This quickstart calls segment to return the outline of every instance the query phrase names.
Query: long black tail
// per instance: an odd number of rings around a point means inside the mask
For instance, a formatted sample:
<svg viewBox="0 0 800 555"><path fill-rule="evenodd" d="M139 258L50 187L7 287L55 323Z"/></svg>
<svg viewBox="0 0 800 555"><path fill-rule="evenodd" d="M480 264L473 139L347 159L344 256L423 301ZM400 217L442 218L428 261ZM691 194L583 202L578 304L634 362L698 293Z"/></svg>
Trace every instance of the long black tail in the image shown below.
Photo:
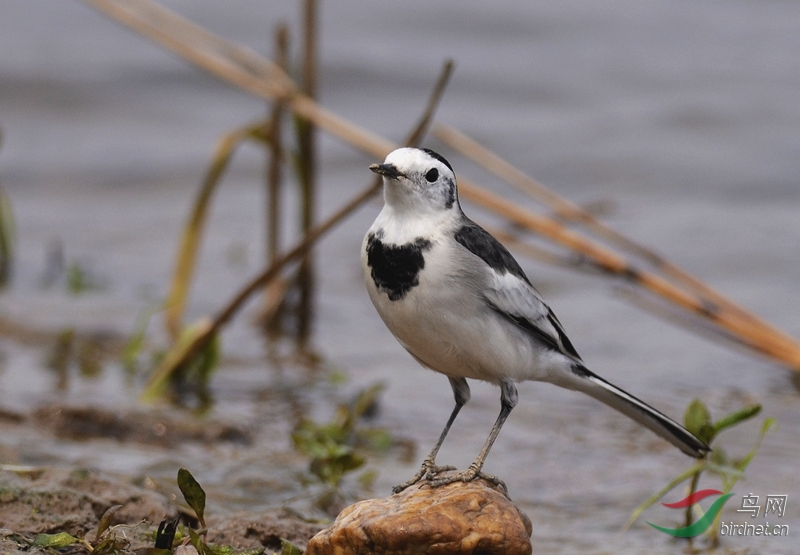
<svg viewBox="0 0 800 555"><path fill-rule="evenodd" d="M626 415L677 447L686 454L696 458L701 458L711 449L682 426L662 413L640 400L596 375L580 364L575 364L572 369L573 375L559 382L558 385L585 393Z"/></svg>

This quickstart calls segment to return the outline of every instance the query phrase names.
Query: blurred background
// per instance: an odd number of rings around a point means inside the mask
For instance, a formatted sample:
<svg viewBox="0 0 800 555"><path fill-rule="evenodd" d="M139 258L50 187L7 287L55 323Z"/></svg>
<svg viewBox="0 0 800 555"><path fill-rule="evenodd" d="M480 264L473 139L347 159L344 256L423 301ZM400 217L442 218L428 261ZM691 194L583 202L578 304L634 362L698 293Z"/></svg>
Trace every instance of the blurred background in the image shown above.
<svg viewBox="0 0 800 555"><path fill-rule="evenodd" d="M385 329L364 291L359 260L361 239L382 205L379 198L358 211L315 248L317 289L310 357L272 353L254 320L257 299L222 334L221 364L212 377L213 407L196 421L224 423L250 433L250 443L135 443L107 437L62 438L48 413L52 407L94 406L128 415L150 410L138 402L142 378L125 371L117 355L59 369L64 347L118 351L166 296L180 234L218 139L228 130L267 115L268 104L219 81L77 1L5 0L0 4L0 184L8 198L16 224L11 281L0 294L0 410L25 417L22 426L1 417L0 459L15 464L89 465L128 476L172 477L178 466L191 467L220 511L288 504L305 490L295 477L308 462L293 450L290 434L299 410L320 422L331 419L337 405L377 382L385 385L371 423L394 438L395 447L367 459L376 496L413 474L453 408L448 380L420 368ZM445 59L455 59L455 72L436 117L479 141L575 203L604 207L600 216L615 228L653 248L794 337L800 336L800 10L795 2L584 1L532 2L330 0L319 3L319 102L328 109L393 141L401 141L420 112ZM790 371L668 323L628 302L629 293L613 281L517 257L548 300L589 368L679 420L691 398L702 398L715 417L756 402L777 422L735 492L788 495L789 538L730 538L724 545L733 550L790 554L800 528L800 480L796 471L800 447L800 400ZM673 552L671 539L640 522L622 537L617 534L634 508L690 463L681 453L592 399L543 384L521 384L519 401L485 466L506 480L512 497L533 519L535 552ZM187 315L189 321L215 311L264 264L264 150L247 144L238 151L214 198ZM216 33L272 58L276 24L289 23L291 60L297 60L301 3L270 0L174 0L161 3ZM318 220L370 183L372 158L325 134L319 134ZM499 391L475 383L472 397L443 448L439 461L464 466L473 460L499 410ZM432 138L423 144L441 152L462 175L526 206L531 201ZM760 417L724 437L726 450L741 457L755 443ZM287 188L285 235L298 236L296 187ZM167 343L162 317L155 313L145 331L153 351ZM667 526L676 516L655 506L645 518ZM723 513L723 521L744 521L732 500ZM494 220L466 202L464 210L480 223ZM352 496L367 496L353 478Z"/></svg>

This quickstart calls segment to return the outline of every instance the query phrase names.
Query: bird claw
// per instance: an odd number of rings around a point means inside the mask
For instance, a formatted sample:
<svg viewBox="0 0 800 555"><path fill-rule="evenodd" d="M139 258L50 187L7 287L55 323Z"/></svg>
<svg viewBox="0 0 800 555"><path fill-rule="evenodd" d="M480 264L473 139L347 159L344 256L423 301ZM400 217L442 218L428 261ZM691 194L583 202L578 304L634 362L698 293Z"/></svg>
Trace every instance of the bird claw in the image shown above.
<svg viewBox="0 0 800 555"><path fill-rule="evenodd" d="M492 484L501 489L503 493L507 495L508 491L504 481L497 476L479 471L472 467L464 471L439 478L429 479L428 482L431 487L438 487L457 482L469 482L479 478L484 480Z"/></svg>
<svg viewBox="0 0 800 555"><path fill-rule="evenodd" d="M422 465L418 473L408 481L393 487L392 492L396 494L425 479L429 486L435 488L457 482L469 482L479 478L488 482L499 488L504 495L508 496L508 490L506 484L497 476L479 471L472 465L465 471L437 478L436 475L444 472L456 470L456 467L448 465L442 466L438 466L431 462L426 460Z"/></svg>
<svg viewBox="0 0 800 555"><path fill-rule="evenodd" d="M435 480L435 476L440 473L448 471L456 470L456 467L449 465L438 466L432 461L425 460L423 463L418 473L409 480L393 487L392 492L396 494L421 481L424 479L429 483Z"/></svg>
<svg viewBox="0 0 800 555"><path fill-rule="evenodd" d="M444 465L442 466L434 466L428 469L427 473L425 475L426 480L430 481L434 479L436 475L444 472L456 470L456 467L451 465Z"/></svg>

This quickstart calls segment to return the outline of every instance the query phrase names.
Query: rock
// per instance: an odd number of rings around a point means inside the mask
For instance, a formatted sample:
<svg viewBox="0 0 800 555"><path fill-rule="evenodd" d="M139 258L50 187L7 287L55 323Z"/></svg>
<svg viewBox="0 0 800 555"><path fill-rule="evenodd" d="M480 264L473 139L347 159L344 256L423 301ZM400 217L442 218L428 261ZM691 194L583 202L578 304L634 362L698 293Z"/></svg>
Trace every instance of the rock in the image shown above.
<svg viewBox="0 0 800 555"><path fill-rule="evenodd" d="M445 555L466 554L532 554L530 539L532 528L530 520L499 490L482 479L467 483L454 483L434 489L422 482L387 498L362 501L343 510L332 526L313 537L307 546L306 555L427 554Z"/></svg>

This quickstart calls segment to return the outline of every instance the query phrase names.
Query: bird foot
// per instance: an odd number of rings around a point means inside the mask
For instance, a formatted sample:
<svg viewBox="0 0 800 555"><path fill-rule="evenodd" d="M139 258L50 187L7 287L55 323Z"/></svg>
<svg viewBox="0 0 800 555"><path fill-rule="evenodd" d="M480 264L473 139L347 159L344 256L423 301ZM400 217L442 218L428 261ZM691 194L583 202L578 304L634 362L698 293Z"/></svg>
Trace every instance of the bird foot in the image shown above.
<svg viewBox="0 0 800 555"><path fill-rule="evenodd" d="M436 465L433 461L425 460L423 463L418 473L409 480L393 487L392 492L396 494L419 482L424 479L430 482L434 480L437 474L448 471L456 470L456 467L448 465L440 466Z"/></svg>
<svg viewBox="0 0 800 555"><path fill-rule="evenodd" d="M504 494L508 493L507 487L503 481L497 476L479 471L471 465L467 470L454 474L437 478L428 478L428 484L432 487L438 487L457 482L469 482L479 478L484 480L498 487Z"/></svg>

